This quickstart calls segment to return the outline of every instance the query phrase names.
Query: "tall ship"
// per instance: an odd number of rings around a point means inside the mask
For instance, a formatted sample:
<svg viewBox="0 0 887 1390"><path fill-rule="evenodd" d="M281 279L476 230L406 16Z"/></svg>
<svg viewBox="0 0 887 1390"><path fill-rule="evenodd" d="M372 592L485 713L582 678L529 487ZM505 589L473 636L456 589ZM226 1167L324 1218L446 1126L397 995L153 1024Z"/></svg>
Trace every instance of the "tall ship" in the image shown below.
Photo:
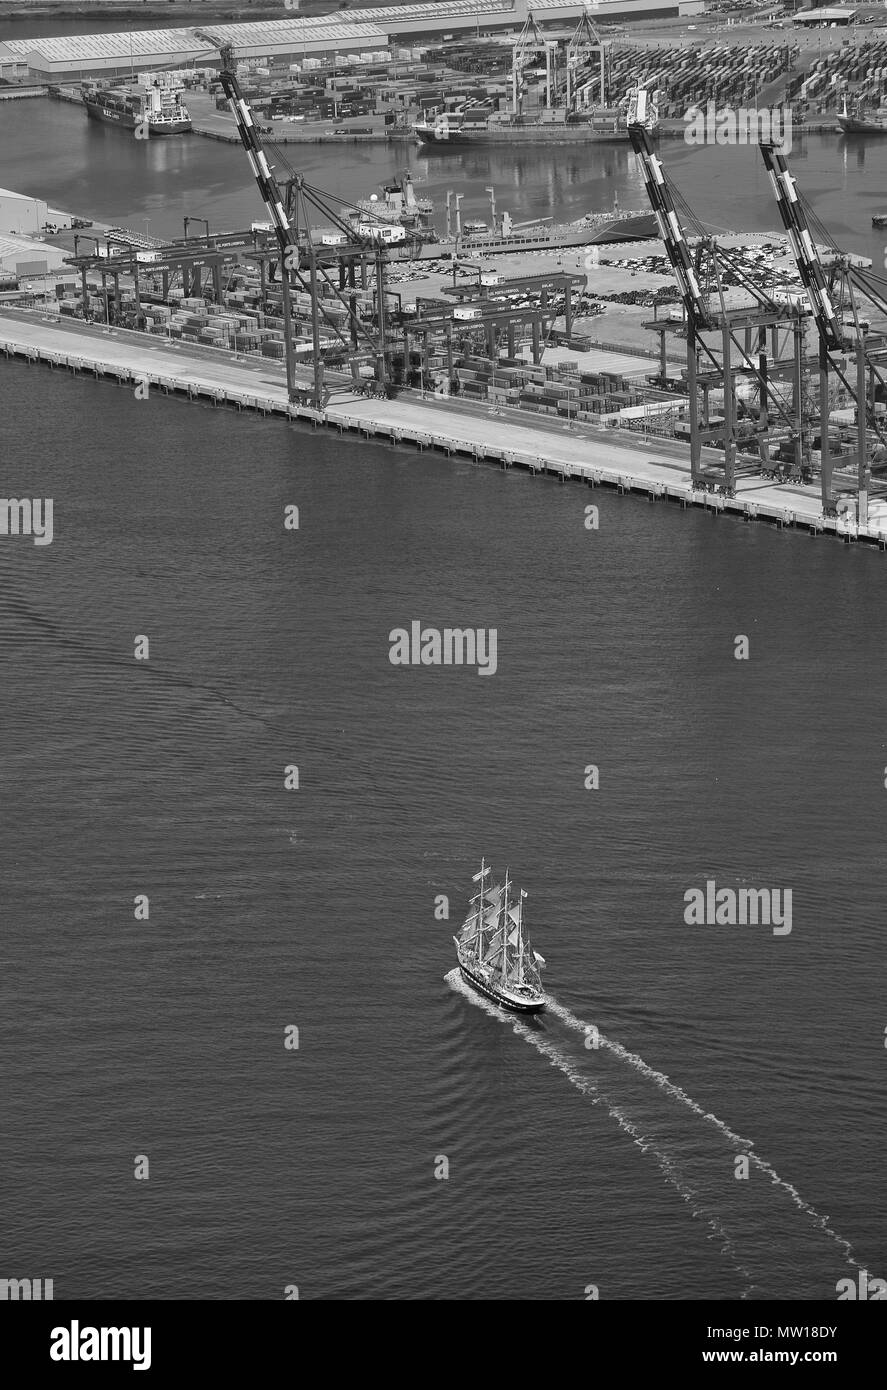
<svg viewBox="0 0 887 1390"><path fill-rule="evenodd" d="M192 130L191 116L179 90L156 84L141 90L132 90L128 88L95 88L84 92L83 99L88 115L92 118L130 130L143 127L150 137L184 134Z"/></svg>
<svg viewBox="0 0 887 1390"><path fill-rule="evenodd" d="M845 95L841 111L837 117L839 130L846 134L857 134L887 136L887 107L882 106L876 110L868 112L858 104L848 108L847 99Z"/></svg>
<svg viewBox="0 0 887 1390"><path fill-rule="evenodd" d="M539 1013L545 1008L545 996L541 982L540 969L545 963L543 957L532 949L524 920L524 905L527 895L522 888L516 900L511 897L512 884L506 871L504 886L487 884L492 871L482 859L481 869L471 880L479 885L477 895L470 900L470 911L458 934L454 938L461 975L472 987L497 1004L519 1013Z"/></svg>

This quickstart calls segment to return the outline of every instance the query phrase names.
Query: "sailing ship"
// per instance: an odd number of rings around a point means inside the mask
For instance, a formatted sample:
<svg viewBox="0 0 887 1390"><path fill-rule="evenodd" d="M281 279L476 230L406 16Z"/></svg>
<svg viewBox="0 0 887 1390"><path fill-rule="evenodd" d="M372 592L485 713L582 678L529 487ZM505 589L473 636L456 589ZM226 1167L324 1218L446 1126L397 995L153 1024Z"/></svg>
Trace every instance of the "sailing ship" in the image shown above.
<svg viewBox="0 0 887 1390"><path fill-rule="evenodd" d="M511 900L512 884L506 871L504 885L490 886L487 881L492 869L482 860L481 870L471 880L479 886L477 894L470 901L470 911L458 934L454 937L461 974L470 985L495 1003L520 1013L537 1013L545 1008L545 995L541 985L540 969L545 963L544 958L532 949L524 921L524 905L527 894L522 888L516 901Z"/></svg>

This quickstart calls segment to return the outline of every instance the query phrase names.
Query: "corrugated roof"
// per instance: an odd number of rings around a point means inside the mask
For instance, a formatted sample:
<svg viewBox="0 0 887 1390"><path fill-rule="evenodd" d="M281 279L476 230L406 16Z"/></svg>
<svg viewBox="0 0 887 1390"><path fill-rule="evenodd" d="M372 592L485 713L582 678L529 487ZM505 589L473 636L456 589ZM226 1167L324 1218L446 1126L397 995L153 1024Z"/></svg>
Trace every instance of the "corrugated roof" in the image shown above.
<svg viewBox="0 0 887 1390"><path fill-rule="evenodd" d="M64 260L70 253L64 250L27 237L19 236L12 237L0 232L0 260L7 261L14 257L20 261L46 260L51 270L60 268Z"/></svg>
<svg viewBox="0 0 887 1390"><path fill-rule="evenodd" d="M0 187L0 198L10 199L11 198L34 202L39 201L46 201L36 199L16 191L7 189Z"/></svg>
<svg viewBox="0 0 887 1390"><path fill-rule="evenodd" d="M843 6L836 7L823 7L808 11L798 12L793 17L795 23L818 22L830 22L834 20L842 20L849 23L859 12L855 9Z"/></svg>

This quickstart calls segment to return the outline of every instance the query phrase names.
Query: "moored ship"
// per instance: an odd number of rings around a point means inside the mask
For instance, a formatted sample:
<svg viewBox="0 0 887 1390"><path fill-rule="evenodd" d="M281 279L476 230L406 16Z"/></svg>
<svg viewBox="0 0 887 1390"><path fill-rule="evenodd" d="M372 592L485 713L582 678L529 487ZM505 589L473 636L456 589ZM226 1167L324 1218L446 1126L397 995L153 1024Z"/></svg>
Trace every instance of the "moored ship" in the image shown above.
<svg viewBox="0 0 887 1390"><path fill-rule="evenodd" d="M546 110L537 117L505 116L489 113L479 116L471 111L442 112L414 124L413 131L423 150L446 152L470 145L502 144L521 145L548 144L582 144L604 142L629 142L628 117L625 109L642 89L636 86L619 107L607 110ZM659 122L657 95L650 91L641 122L652 135L657 131Z"/></svg>
<svg viewBox="0 0 887 1390"><path fill-rule="evenodd" d="M846 134L855 134L887 136L887 106L868 113L859 105L848 108L846 96L843 102L842 109L837 118L839 129Z"/></svg>
<svg viewBox="0 0 887 1390"><path fill-rule="evenodd" d="M343 208L343 213L362 234L377 235L389 245L396 245L402 259L432 259L442 256L474 255L479 257L520 252L532 252L653 239L660 235L653 211L620 210L617 199L611 211L593 211L571 223L552 225L547 217L516 223L507 211L496 214L495 190L491 187L492 222L462 221L457 211L455 236L451 227L449 192L447 196L447 231L440 237L432 222L434 204L429 198L417 197L409 173L382 187L382 194L358 201L353 209Z"/></svg>
<svg viewBox="0 0 887 1390"><path fill-rule="evenodd" d="M624 118L620 114L602 115L582 122L499 120L468 120L456 115L446 113L432 119L415 123L413 127L414 134L424 149L447 153L470 145L504 144L519 145L542 144L574 144L628 142L629 138Z"/></svg>
<svg viewBox="0 0 887 1390"><path fill-rule="evenodd" d="M140 129L150 137L183 134L192 130L190 114L179 91L155 85L143 90L134 91L127 88L97 88L85 91L83 99L88 115L92 118L130 130Z"/></svg>
<svg viewBox="0 0 887 1390"><path fill-rule="evenodd" d="M593 212L571 224L549 226L535 225L516 226L506 221L487 231L466 231L460 239L460 251L477 255L503 254L514 251L535 251L644 240L660 236L653 212L624 211L614 208L613 212Z"/></svg>
<svg viewBox="0 0 887 1390"><path fill-rule="evenodd" d="M470 912L454 940L461 974L471 986L494 1002L519 1013L538 1013L545 1008L545 995L541 984L540 969L545 963L543 957L532 949L524 922L524 904L527 894L521 889L515 903L510 900L511 883L506 870L504 885L487 886L487 878L491 871L482 860L481 870L472 878L479 886L477 895L470 900Z"/></svg>

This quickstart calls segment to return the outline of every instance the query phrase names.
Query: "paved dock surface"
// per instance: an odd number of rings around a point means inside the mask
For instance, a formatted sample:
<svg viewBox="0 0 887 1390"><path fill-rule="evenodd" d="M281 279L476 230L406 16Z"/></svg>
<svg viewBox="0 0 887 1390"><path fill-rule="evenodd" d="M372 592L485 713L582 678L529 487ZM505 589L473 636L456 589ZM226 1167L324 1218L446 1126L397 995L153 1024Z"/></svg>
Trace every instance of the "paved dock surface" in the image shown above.
<svg viewBox="0 0 887 1390"><path fill-rule="evenodd" d="M284 374L279 364L141 334L2 309L0 313L0 352L124 381L147 380L149 390L173 391L204 400L277 414L395 444L467 454L475 458L615 487L717 511L838 535L845 540L866 540L887 546L887 517L872 518L867 528L858 528L848 519L823 518L816 488L764 480L758 475L739 476L735 499L692 490L687 447L678 441L655 439L646 442L634 434L444 398L426 397L407 391L390 401L355 395L344 375L331 379L332 397L324 413L288 404ZM309 382L311 373L303 371L300 378Z"/></svg>

